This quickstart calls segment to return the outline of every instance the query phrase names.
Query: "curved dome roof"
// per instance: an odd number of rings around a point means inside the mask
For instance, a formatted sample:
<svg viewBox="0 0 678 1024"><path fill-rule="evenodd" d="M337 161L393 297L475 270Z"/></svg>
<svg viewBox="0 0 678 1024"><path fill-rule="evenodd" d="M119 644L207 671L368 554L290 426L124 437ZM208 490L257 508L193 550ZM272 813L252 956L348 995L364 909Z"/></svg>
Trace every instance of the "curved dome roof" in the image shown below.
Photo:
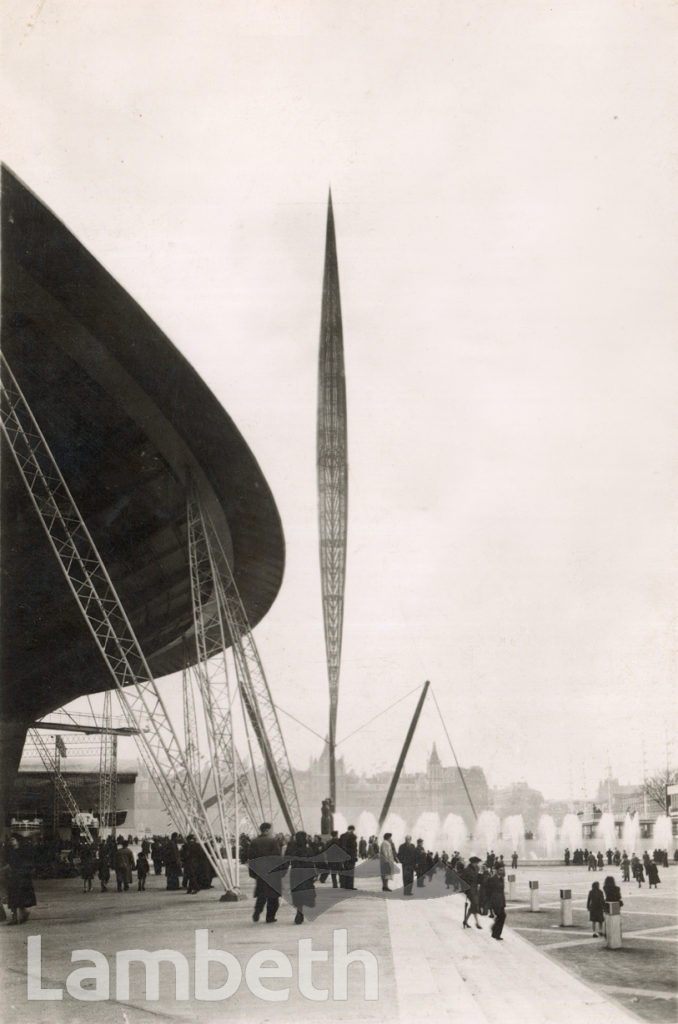
<svg viewBox="0 0 678 1024"><path fill-rule="evenodd" d="M265 615L280 588L284 563L284 542L278 510L260 468L234 423L195 371L144 311L44 205L4 166L2 170L2 349L53 452L118 591L155 676L180 670L184 662L184 638L193 628L185 517L185 480L189 470L220 534L252 627ZM58 565L3 438L2 455L0 670L3 720L26 724L80 695L109 688L113 682Z"/></svg>

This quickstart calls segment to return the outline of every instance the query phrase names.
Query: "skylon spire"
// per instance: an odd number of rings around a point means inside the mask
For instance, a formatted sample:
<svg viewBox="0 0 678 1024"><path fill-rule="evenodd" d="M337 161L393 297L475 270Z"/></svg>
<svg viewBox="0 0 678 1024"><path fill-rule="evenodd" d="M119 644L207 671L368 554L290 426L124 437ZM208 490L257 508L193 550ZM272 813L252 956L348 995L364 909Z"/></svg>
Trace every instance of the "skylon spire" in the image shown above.
<svg viewBox="0 0 678 1024"><path fill-rule="evenodd" d="M348 492L346 391L343 346L343 338L334 219L330 189L328 204L322 300L319 357L317 435L317 463L320 565L326 652L330 700L329 731L329 746L330 798L336 807L336 777L335 766L336 726L343 625L347 524L347 496Z"/></svg>

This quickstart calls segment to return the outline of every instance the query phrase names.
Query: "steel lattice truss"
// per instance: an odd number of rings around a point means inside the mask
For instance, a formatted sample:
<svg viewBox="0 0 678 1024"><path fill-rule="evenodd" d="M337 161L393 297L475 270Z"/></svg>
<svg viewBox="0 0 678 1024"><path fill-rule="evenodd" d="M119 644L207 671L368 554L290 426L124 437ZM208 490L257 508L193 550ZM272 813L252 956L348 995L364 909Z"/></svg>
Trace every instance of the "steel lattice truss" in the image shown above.
<svg viewBox="0 0 678 1024"><path fill-rule="evenodd" d="M54 757L39 730L31 729L28 734L30 740L36 747L46 771L53 776L58 793L74 820L85 834L90 845L94 840L88 826L80 817L80 810L66 781L60 770L56 757Z"/></svg>
<svg viewBox="0 0 678 1024"><path fill-rule="evenodd" d="M189 667L185 665L182 675L184 730L185 751L188 771L194 779L200 780L201 792L203 792L200 757L200 748L198 735L194 689L192 683L192 675ZM193 812L198 804L193 796Z"/></svg>
<svg viewBox="0 0 678 1024"><path fill-rule="evenodd" d="M104 698L103 721L106 730L101 734L99 784L99 819L102 827L110 826L115 835L115 817L117 801L117 736L110 731L112 724L112 691L106 691Z"/></svg>
<svg viewBox="0 0 678 1024"><path fill-rule="evenodd" d="M333 211L329 198L321 321L319 360L317 435L317 465L321 583L330 702L329 739L330 753L330 783L332 800L336 800L334 768L334 757L343 625L346 554L348 491L346 391L343 346L343 336Z"/></svg>
<svg viewBox="0 0 678 1024"><path fill-rule="evenodd" d="M190 774L182 749L144 655L101 558L44 438L4 356L0 354L2 374L0 394L2 429L46 534L95 641L112 675L128 724L139 730L136 736L139 751L171 817L185 834L194 831L226 890L233 888L232 873L224 862L201 799L198 781Z"/></svg>
<svg viewBox="0 0 678 1024"><path fill-rule="evenodd" d="M210 752L210 761L215 803L226 833L237 836L240 828L239 816L241 812L248 827L255 832L263 814L263 806L257 786L255 791L236 748L233 727L233 703L226 657L227 634L215 584L217 569L209 538L204 514L193 484L189 482L187 500L187 523L197 660L193 669L201 695Z"/></svg>
<svg viewBox="0 0 678 1024"><path fill-rule="evenodd" d="M214 529L206 514L196 506L189 519L193 529L202 531L200 542L204 547L211 573L211 580L203 580L213 586L214 607L211 611L213 624L212 643L223 644L222 650L231 645L240 696L247 713L264 760L268 778L276 796L288 828L293 833L302 828L302 819L292 771L281 728L261 661L230 566ZM212 646L208 643L205 649L207 655L211 654Z"/></svg>

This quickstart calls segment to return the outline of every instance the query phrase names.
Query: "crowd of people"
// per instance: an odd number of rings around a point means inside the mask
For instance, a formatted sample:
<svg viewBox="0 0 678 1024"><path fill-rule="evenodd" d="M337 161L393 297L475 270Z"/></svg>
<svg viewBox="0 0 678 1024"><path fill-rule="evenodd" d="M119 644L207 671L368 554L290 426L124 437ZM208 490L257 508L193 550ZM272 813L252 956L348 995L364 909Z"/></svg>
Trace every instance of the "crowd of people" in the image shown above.
<svg viewBox="0 0 678 1024"><path fill-rule="evenodd" d="M467 864L458 852L438 854L426 849L423 838L414 841L409 834L397 848L390 832L385 833L380 843L377 836L357 840L354 827L350 825L342 835L333 830L326 841L319 835L311 836L299 831L286 844L272 834L270 823L263 822L258 837L240 846L245 850L251 876L255 879L255 906L252 919L258 923L265 909L265 923L277 921L283 878L289 869L291 898L295 911L295 924L304 923L304 910L316 904L316 883L324 884L330 879L333 887L355 890L355 865L360 860L373 860L378 862L383 891L392 892L390 884L396 874L402 872L403 896L414 896L414 887L424 888L438 871L444 872L445 887L455 892L466 892L462 927L470 928L469 920L472 916L478 929L482 928L477 915L488 915L493 918L492 937L499 941L506 916L504 882L506 869L503 856L490 851L484 862L479 857L470 857ZM277 866L277 871L266 870L268 864ZM512 863L518 861L515 854Z"/></svg>
<svg viewBox="0 0 678 1024"><path fill-rule="evenodd" d="M394 876L402 874L403 896L414 896L414 887L422 888L441 870L447 890L466 893L462 928L482 928L479 915L493 918L492 937L500 940L506 914L504 885L507 866L502 855L489 851L484 859L475 856L464 859L458 851L437 853L427 849L423 839L408 835L397 847L391 833L358 838L352 824L341 834L335 830L325 837L300 831L291 836L273 832L271 823L263 822L257 837L241 833L237 850L232 846L231 855L250 867L250 875L255 881L253 921L275 922L282 891L282 879L289 873L290 893L297 925L303 923L305 909L315 906L316 884L331 882L331 887L355 890L355 867L362 859L376 862L383 892L390 892ZM168 836L138 837L109 836L90 844L83 839L68 846L58 840L36 845L13 833L1 852L11 924L23 924L36 900L32 878L44 874L80 874L84 893L91 892L96 879L102 892L107 891L113 874L118 893L130 890L136 877L136 891L144 892L148 875L165 875L166 889L193 894L212 887L216 873L195 835L183 837L175 832ZM579 849L564 851L564 865L582 865L592 872L618 866L624 882L635 880L640 888L646 880L651 889L660 885L659 866L668 866L668 851L660 849L629 857L625 850L609 849L605 852ZM602 907L618 890L613 876L608 874L602 888L595 881L586 900L594 935L602 934ZM267 858L275 858L274 876L261 869ZM513 870L519 865L515 850L510 861Z"/></svg>
<svg viewBox="0 0 678 1024"><path fill-rule="evenodd" d="M659 866L668 868L669 864L668 850L656 848L651 855L646 850L640 858L634 852L630 858L625 850L621 851L617 848L607 850L605 856L600 850L596 853L587 849L575 849L573 854L566 848L564 854L564 865L586 866L588 871L598 871L614 865L621 869L623 881L628 882L633 878L641 888L647 877L649 887L656 889L661 880L659 876ZM678 864L678 849L675 850L674 859Z"/></svg>

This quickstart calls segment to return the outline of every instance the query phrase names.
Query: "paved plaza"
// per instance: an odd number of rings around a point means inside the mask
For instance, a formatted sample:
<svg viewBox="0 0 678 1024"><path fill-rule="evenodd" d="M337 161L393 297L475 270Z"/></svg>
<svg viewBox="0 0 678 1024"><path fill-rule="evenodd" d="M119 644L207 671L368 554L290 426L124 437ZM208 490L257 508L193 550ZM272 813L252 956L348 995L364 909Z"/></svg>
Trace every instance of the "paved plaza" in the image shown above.
<svg viewBox="0 0 678 1024"><path fill-rule="evenodd" d="M592 940L584 902L592 879L602 881L606 873L552 866L518 868L516 899L509 904L503 942L492 941L489 920L481 916L482 929L462 930L463 896L446 895L441 873L429 889L406 900L397 892L384 900L376 877L361 878L356 894L317 885L320 914L296 927L293 908L283 900L276 924L252 923L252 884L244 872L247 898L237 903L221 903L216 888L193 895L165 890L165 877L149 875L146 892L83 892L79 878L35 882L38 903L26 925L0 928L0 953L3 965L3 1020L76 1024L90 1020L128 1024L165 1021L219 1022L374 1021L431 1024L623 1024L628 1021L677 1021L678 869L663 870L660 891L623 885L623 949L607 950L603 939ZM160 964L157 993L153 993L153 970L137 962L125 967L126 951L168 951L174 962ZM574 927L559 928L559 888L573 889ZM540 912L529 911L528 882L532 879L540 882Z"/></svg>

